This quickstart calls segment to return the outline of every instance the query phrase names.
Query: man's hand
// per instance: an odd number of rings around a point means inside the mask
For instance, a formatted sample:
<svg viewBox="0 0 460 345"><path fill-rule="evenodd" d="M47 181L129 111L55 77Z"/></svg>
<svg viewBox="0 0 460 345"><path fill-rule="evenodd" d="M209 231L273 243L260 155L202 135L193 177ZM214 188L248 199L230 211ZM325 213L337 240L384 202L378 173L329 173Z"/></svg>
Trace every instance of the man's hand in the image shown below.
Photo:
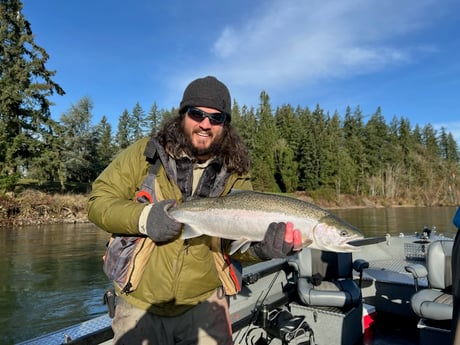
<svg viewBox="0 0 460 345"><path fill-rule="evenodd" d="M182 225L169 216L168 209L176 204L175 200L172 199L168 200L164 200L153 204L149 204L144 210L146 217L140 220L139 225L140 232L146 234L154 241L159 243L171 241L179 235L181 231Z"/></svg>
<svg viewBox="0 0 460 345"><path fill-rule="evenodd" d="M293 223L289 222L285 223L282 222L278 223L271 223L268 228L263 240L260 242L255 244L251 247L255 254L261 259L266 260L274 258L283 258L294 253L302 249L302 239L300 230L294 228Z"/></svg>

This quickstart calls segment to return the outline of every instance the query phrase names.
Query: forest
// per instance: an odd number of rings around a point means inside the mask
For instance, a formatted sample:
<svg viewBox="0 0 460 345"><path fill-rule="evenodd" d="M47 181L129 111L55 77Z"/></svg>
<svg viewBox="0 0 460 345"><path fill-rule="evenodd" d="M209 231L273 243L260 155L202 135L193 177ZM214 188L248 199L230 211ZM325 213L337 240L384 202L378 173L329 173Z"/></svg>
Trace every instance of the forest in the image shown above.
<svg viewBox="0 0 460 345"><path fill-rule="evenodd" d="M251 155L251 172L254 188L261 191L290 193L301 192L339 204L345 194L364 200L378 199L390 204L437 205L458 205L458 197L456 177L459 172L459 147L453 136L446 128L436 129L430 124L412 124L408 118L394 116L389 122L379 106L372 115L363 115L359 105L348 106L342 115L339 111L323 109L319 103L312 107L287 104L273 108L269 96L265 91L261 91L257 107L238 104L238 100L233 100L232 122L247 145ZM83 97L56 120L51 117L49 97L54 94L63 95L66 91L52 79L56 72L46 69L46 63L49 57L45 49L35 44L30 24L21 13L22 5L19 0L2 0L0 5L0 189L2 193L14 191L17 185L27 180L41 184L56 182L64 194L70 183L80 183L88 186L110 162L116 154L141 137L154 134L165 120L176 114L177 109L159 109L154 99L146 112L139 103L120 110L117 123L113 127L104 114L93 114L93 100L88 96ZM93 123L96 116L102 119L97 123Z"/></svg>

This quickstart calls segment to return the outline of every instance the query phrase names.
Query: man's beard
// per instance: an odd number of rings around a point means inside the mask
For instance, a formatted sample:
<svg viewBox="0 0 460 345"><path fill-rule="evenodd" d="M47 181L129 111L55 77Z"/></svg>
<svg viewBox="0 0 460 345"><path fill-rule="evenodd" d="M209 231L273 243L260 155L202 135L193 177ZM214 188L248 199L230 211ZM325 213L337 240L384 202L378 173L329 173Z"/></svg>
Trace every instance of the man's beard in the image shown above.
<svg viewBox="0 0 460 345"><path fill-rule="evenodd" d="M213 157L217 155L221 152L222 145L225 129L224 130L224 131L214 138L209 147L205 148L198 148L193 145L191 140L192 139L187 136L186 141L186 150L195 158L206 157Z"/></svg>
<svg viewBox="0 0 460 345"><path fill-rule="evenodd" d="M205 148L197 148L191 143L190 139L186 141L189 148L191 153L194 157L198 158L203 156L207 156L212 157L217 155L221 150L221 146L222 140L220 135L217 139L216 137L215 140L211 143L209 147Z"/></svg>

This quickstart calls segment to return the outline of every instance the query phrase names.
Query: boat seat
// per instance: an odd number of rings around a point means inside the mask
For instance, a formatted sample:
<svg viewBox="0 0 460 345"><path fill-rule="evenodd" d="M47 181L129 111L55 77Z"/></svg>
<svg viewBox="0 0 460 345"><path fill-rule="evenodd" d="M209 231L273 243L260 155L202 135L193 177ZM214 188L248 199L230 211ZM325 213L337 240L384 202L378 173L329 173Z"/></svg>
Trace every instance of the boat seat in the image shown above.
<svg viewBox="0 0 460 345"><path fill-rule="evenodd" d="M361 291L360 287L353 279L353 265L351 253L341 253L318 250L306 247L295 256L291 257L288 262L293 267L297 273L297 289L300 300L303 304L311 306L326 306L342 308L350 308L361 304ZM368 263L360 259L355 268L361 273L364 268L368 267Z"/></svg>
<svg viewBox="0 0 460 345"><path fill-rule="evenodd" d="M414 278L416 289L417 290L411 298L411 306L413 311L421 318L432 320L448 320L452 319L453 306L452 285L452 278L451 259L453 244L453 240L439 240L431 243L428 247L426 257L426 266L419 264L414 264L406 266L406 270L412 274ZM428 283L428 288L418 289L418 279L427 277Z"/></svg>

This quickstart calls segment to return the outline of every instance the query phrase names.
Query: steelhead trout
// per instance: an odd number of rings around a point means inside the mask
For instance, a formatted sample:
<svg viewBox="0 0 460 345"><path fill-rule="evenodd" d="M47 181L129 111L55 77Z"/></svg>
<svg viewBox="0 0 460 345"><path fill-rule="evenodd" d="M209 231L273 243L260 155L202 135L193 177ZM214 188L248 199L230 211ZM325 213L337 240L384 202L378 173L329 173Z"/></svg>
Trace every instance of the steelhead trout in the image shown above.
<svg viewBox="0 0 460 345"><path fill-rule="evenodd" d="M362 234L357 228L318 206L305 201L285 196L249 191L240 191L222 197L210 198L199 198L185 202L170 209L168 214L179 222L185 224L182 235L184 239L205 235L233 240L231 254L239 249L243 252L249 248L251 242L263 240L266 230L271 222L292 222L295 228L301 230L303 245L327 251L348 252L358 249L347 242L364 238Z"/></svg>

